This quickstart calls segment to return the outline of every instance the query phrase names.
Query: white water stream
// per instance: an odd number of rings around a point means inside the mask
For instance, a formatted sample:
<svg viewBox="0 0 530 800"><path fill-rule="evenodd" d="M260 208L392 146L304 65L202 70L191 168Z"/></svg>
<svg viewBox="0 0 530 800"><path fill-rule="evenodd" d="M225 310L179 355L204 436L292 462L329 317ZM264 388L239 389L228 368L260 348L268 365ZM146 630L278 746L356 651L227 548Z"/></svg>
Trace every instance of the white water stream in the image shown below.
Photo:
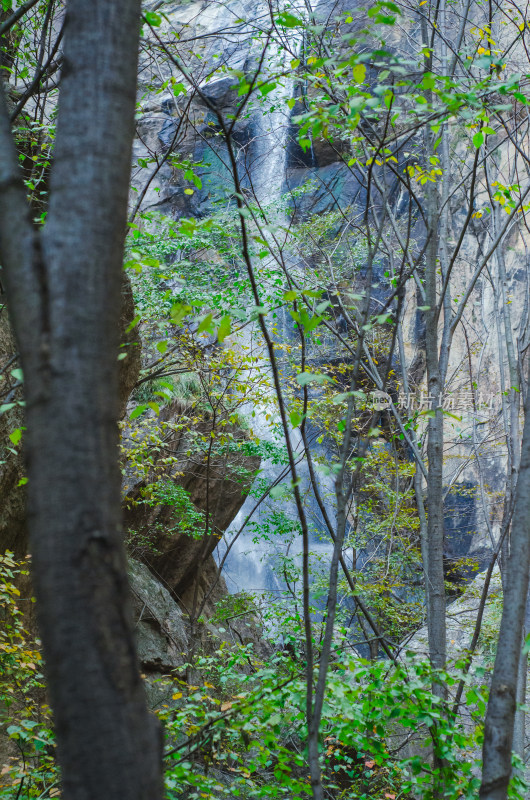
<svg viewBox="0 0 530 800"><path fill-rule="evenodd" d="M282 590L286 584L277 568L281 556L290 556L299 561L301 546L299 535L270 538L257 537L252 524L240 531L248 515L252 513L251 523L264 524L272 511L282 510L295 526L297 516L294 501L288 499L274 500L269 498L255 511L256 498L249 495L227 532L224 541L218 548L218 560L222 559L228 546L230 551L223 567L223 573L230 591L268 591ZM274 90L268 94L262 108L254 110L254 142L250 180L257 203L264 209L274 225L274 235L281 244L285 238L285 230L289 225L288 214L282 210L282 194L284 190L290 118L290 110L287 103L294 96L295 83L293 78L287 76L278 81ZM260 404L245 409L252 429L261 441L282 444L273 431L280 422L274 391L271 387L269 397L262 397ZM302 46L302 34L292 34L287 51L279 45L270 49L269 74L288 73L292 59L300 53ZM311 492L308 492L308 515L315 532L311 549L323 562L327 561L330 551L329 541L320 541L317 531L323 528L321 516ZM257 274L268 275L262 282L265 287L277 275L284 282L284 275L272 255L255 264ZM280 342L289 342L297 339L290 316L285 311L276 318L277 337ZM259 478L272 485L283 468L264 458ZM320 477L319 486L323 498L329 497L333 489L331 479ZM299 431L295 429L290 434L291 445L296 453L301 453L303 448ZM298 467L304 493L308 488L309 481L307 463L301 462ZM304 13L306 6L302 0L290 6L292 13ZM264 233L274 250L273 232ZM266 320L270 330L274 326L270 313ZM329 517L334 518L332 507L327 502ZM291 478L288 474L281 482L289 485ZM272 387L272 376L268 370L269 383Z"/></svg>

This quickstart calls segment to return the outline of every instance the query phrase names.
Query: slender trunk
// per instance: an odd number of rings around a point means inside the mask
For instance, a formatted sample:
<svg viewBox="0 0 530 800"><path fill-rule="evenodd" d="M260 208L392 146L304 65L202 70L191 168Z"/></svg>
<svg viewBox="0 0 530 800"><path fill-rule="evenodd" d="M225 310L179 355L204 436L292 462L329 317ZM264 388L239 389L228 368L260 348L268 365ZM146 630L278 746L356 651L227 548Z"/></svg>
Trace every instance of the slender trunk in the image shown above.
<svg viewBox="0 0 530 800"><path fill-rule="evenodd" d="M526 638L530 632L530 589L527 595L525 613L525 620L522 638L517 687L516 703L521 706L526 705L527 681L528 659L528 655L524 647ZM515 717L513 750L519 756L524 766L525 760L526 722L526 711L517 708ZM521 777L525 778L525 770L523 767Z"/></svg>
<svg viewBox="0 0 530 800"><path fill-rule="evenodd" d="M444 431L442 406L443 374L440 363L440 351L438 331L438 317L437 284L440 253L438 227L440 221L438 193L435 184L428 182L426 186L426 199L429 240L427 244L425 270L426 328L426 361L428 394L430 399L430 414L428 423L427 442L428 475L427 484L427 540L426 595L428 636L430 659L434 669L444 669L446 661L446 602L443 566L444 524L443 507L443 439ZM433 133L427 126L424 131L425 157L428 170L430 167L428 158L434 154ZM433 694L445 699L446 689L442 682L434 681ZM432 54L425 56L425 70L430 72L432 68ZM422 16L422 39L428 41L426 20ZM449 343L445 343L444 363L447 359ZM444 341L448 326L448 320L444 318Z"/></svg>
<svg viewBox="0 0 530 800"><path fill-rule="evenodd" d="M513 743L518 677L530 571L530 417L527 406L521 451L521 458L511 535L510 553L507 565L507 579L505 583L503 610L492 682L486 717L483 750L483 774L480 795L481 800L505 800L511 775L511 755Z"/></svg>
<svg viewBox="0 0 530 800"><path fill-rule="evenodd" d="M521 639L521 647L519 660L517 685L516 694L516 706L525 704L527 676L527 656L523 649L526 633L526 627L524 627ZM524 763L525 753L525 713L520 709L516 708L514 727L513 750L521 759Z"/></svg>
<svg viewBox="0 0 530 800"><path fill-rule="evenodd" d="M120 287L134 117L140 0L70 0L67 6L65 53L48 221L41 235L32 228L4 105L0 111L0 253L25 379L27 437L25 446L28 474L28 521L39 622L56 733L64 800L155 800L162 795L159 726L148 711L136 656L122 535L118 459L118 330L120 311Z"/></svg>
<svg viewBox="0 0 530 800"><path fill-rule="evenodd" d="M434 188L428 191L430 212L429 217L432 231L427 253L425 277L426 302L430 309L427 313L426 346L427 383L431 406L431 413L428 424L427 454L428 462L427 501L427 584L426 589L427 595L429 650L432 665L438 669L444 668L446 660L446 603L443 564L444 527L443 506L443 436L442 383L440 372L437 321L437 262L438 244L435 229L436 220ZM435 682L434 690L436 695L445 696L444 687L440 684Z"/></svg>

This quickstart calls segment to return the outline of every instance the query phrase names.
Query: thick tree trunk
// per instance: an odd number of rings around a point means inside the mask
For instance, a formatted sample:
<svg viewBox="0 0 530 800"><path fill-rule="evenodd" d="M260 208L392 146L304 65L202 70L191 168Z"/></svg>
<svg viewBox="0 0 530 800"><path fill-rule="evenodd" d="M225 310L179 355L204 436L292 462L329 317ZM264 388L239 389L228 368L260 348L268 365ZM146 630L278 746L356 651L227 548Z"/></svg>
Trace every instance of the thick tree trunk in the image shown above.
<svg viewBox="0 0 530 800"><path fill-rule="evenodd" d="M28 520L35 590L61 767L64 800L155 800L161 796L161 744L158 724L148 711L136 657L122 539L118 458L118 332L120 312L120 286L134 117L140 0L70 0L67 7L65 54L48 220L41 237L31 226L4 107L0 109L0 257L6 279L10 309L22 359L27 407Z"/></svg>
<svg viewBox="0 0 530 800"><path fill-rule="evenodd" d="M510 554L507 565L507 574L505 583L503 611L491 688L486 717L483 751L483 774L480 796L481 800L505 800L511 775L511 757L513 741L519 666L530 570L530 414L527 406L521 451L521 457L511 535Z"/></svg>

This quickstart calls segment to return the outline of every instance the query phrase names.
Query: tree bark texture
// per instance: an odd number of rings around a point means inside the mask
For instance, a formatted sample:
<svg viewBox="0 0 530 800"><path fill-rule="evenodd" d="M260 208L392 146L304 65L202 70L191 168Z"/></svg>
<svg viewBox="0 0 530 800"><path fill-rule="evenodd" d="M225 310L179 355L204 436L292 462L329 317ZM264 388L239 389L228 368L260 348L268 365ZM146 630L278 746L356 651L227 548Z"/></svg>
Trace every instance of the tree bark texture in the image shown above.
<svg viewBox="0 0 530 800"><path fill-rule="evenodd" d="M522 636L524 627L530 567L530 418L527 393L527 405L511 535L510 552L506 569L503 609L494 669L486 717L483 750L483 773L480 800L506 800L511 773L511 757L514 733L514 725Z"/></svg>
<svg viewBox="0 0 530 800"><path fill-rule="evenodd" d="M56 731L64 800L155 800L162 795L160 734L157 722L148 711L135 650L121 521L118 457L118 364L120 289L134 120L140 4L139 0L72 0L67 4L64 59L48 218L42 234L32 226L3 98L0 110L0 258L7 288L9 306L25 376L26 422L25 447L28 477L28 521L38 615Z"/></svg>
<svg viewBox="0 0 530 800"><path fill-rule="evenodd" d="M430 659L434 668L444 669L446 661L446 602L443 563L444 529L443 500L443 419L442 402L443 380L440 372L437 303L437 286L438 244L436 232L436 202L434 186L428 189L429 220L431 227L431 235L426 254L425 282L426 302L429 308L426 314L426 353L427 383L432 415L428 422L427 452L428 464L427 497L427 564L425 570L426 583L428 636ZM435 683L433 688L436 695L445 696L444 684Z"/></svg>

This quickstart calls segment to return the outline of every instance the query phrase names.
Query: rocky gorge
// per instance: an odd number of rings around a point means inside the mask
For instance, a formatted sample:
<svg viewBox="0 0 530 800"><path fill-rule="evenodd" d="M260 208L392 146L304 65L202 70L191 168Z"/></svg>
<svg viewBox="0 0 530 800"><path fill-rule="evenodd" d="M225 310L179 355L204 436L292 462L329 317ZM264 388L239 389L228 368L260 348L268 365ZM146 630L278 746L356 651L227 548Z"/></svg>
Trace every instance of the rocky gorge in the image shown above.
<svg viewBox="0 0 530 800"><path fill-rule="evenodd" d="M289 796L287 762L292 763L293 797L310 797L301 706L330 682L333 696L322 707L328 729L319 755L332 798L431 798L417 774L458 775L451 799L480 778L480 740L505 592L527 390L529 327L529 271L526 218L528 117L514 77L525 72L523 47L509 45L508 27L485 19L483 7L445 6L427 44L424 13L381 2L362 8L340 0L281 3L234 0L155 1L144 4L120 325L119 382L123 529L138 655L150 705L168 725L167 753L178 756L166 786L170 797L265 797L268 783ZM5 303L0 306L0 550L23 564L28 555L24 459L24 381ZM522 652L514 750L526 762L528 742L525 720L527 662ZM19 575L14 584L31 638L36 635L29 577ZM454 761L437 760L436 728L455 721ZM42 117L53 127L56 101L52 90ZM8 87L11 107L23 93L22 77ZM313 657L314 687L300 688ZM20 143L22 164L34 144ZM11 739L2 759L15 758ZM35 707L45 705L40 684Z"/></svg>

